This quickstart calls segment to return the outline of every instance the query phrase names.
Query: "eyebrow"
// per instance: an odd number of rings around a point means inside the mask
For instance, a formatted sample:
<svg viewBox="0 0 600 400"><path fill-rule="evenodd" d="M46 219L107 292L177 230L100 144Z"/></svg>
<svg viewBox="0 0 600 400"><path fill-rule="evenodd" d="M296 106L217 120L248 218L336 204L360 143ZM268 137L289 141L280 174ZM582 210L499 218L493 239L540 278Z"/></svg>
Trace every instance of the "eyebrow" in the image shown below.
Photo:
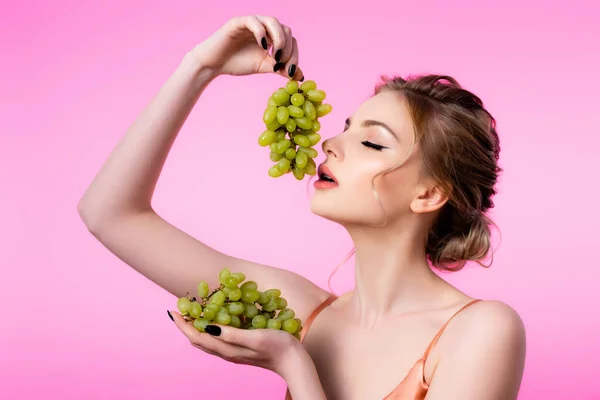
<svg viewBox="0 0 600 400"><path fill-rule="evenodd" d="M365 127L377 126L381 127L387 130L395 139L399 141L399 138L393 130L386 124L380 121L373 120L369 119L363 121L362 122L361 126L367 128ZM348 127L351 123L351 119L347 118L345 122Z"/></svg>

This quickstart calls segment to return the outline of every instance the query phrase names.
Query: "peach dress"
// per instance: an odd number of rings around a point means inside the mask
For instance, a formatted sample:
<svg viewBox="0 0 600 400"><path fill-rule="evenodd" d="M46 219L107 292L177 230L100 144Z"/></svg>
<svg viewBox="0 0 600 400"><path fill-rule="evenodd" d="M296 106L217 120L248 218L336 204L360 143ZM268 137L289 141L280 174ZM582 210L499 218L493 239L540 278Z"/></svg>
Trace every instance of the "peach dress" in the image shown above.
<svg viewBox="0 0 600 400"><path fill-rule="evenodd" d="M464 306L455 313L440 329L428 346L424 354L413 366L409 371L406 377L386 396L381 400L424 400L429 388L424 378L424 369L425 363L430 352L438 341L440 337L450 321L463 310L479 301L477 298ZM303 329L301 333L301 340L302 342L310 326L318 314L326 307L336 300L338 296L331 295L313 311L303 325ZM286 394L285 400L293 400L288 390Z"/></svg>

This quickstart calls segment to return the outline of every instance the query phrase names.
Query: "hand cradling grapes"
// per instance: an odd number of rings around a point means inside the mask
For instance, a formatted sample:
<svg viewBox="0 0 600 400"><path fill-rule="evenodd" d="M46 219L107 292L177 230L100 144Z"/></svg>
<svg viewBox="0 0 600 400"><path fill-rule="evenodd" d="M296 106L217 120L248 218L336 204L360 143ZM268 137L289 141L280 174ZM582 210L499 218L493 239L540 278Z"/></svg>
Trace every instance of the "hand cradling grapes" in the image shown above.
<svg viewBox="0 0 600 400"><path fill-rule="evenodd" d="M319 154L313 147L320 142L321 136L317 133L320 129L319 117L327 115L332 109L331 105L322 103L327 94L322 90L317 89L316 83L310 79L299 86L298 81L290 80L285 86L275 91L269 99L268 105L262 117L267 129L258 138L259 145L264 147L270 146L270 159L275 163L268 171L269 176L276 178L292 172L296 179L301 180L307 175L316 175L316 164L313 159Z"/></svg>
<svg viewBox="0 0 600 400"><path fill-rule="evenodd" d="M301 319L295 318L295 311L287 307L287 301L282 297L280 289L269 289L263 292L259 291L255 281L245 281L246 277L241 273L232 273L225 267L219 274L220 286L211 292L207 282L201 281L198 286L198 298L188 295L178 299L177 306L186 321L192 323L195 328L202 332L206 326L212 322L243 329L273 329L286 331L300 340L299 334L302 329Z"/></svg>

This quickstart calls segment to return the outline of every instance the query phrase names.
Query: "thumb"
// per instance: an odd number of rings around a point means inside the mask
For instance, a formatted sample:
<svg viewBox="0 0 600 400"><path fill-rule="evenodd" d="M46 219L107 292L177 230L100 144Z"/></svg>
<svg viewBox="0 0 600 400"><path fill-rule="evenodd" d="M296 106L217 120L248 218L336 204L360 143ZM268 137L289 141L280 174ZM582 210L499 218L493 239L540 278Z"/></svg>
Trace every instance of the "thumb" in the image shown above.
<svg viewBox="0 0 600 400"><path fill-rule="evenodd" d="M210 324L205 326L204 331L210 335L230 344L253 349L257 347L257 344L260 339L261 334L259 333L248 330L244 330L225 325Z"/></svg>

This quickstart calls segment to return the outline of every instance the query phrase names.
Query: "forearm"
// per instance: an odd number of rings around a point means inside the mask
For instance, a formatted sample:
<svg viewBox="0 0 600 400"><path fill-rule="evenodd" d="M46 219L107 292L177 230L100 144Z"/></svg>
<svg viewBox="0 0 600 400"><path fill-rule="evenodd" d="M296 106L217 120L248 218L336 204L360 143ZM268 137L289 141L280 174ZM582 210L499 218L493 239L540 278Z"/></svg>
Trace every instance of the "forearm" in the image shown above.
<svg viewBox="0 0 600 400"><path fill-rule="evenodd" d="M304 349L299 349L288 357L288 362L282 374L287 384L291 396L293 400L327 400L314 363L311 358Z"/></svg>
<svg viewBox="0 0 600 400"><path fill-rule="evenodd" d="M153 192L169 152L181 128L203 91L216 75L202 67L200 62L190 51L182 60L174 72L163 85L157 94L132 124L116 146L86 191L79 204L79 210L83 217L93 220L100 219L130 211L144 211L150 208Z"/></svg>

